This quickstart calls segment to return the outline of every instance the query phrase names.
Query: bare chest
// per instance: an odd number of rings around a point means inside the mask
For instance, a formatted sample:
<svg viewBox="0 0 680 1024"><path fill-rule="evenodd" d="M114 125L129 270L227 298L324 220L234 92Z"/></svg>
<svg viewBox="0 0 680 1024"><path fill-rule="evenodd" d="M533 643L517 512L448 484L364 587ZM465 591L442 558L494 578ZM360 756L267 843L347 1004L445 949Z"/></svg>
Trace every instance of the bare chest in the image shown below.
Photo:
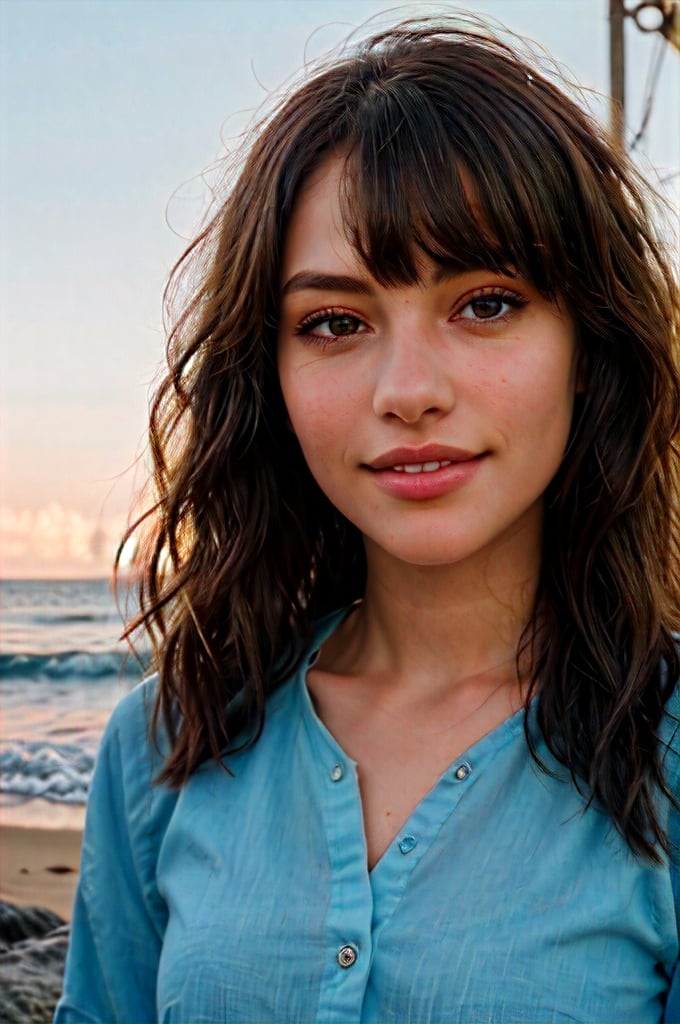
<svg viewBox="0 0 680 1024"><path fill-rule="evenodd" d="M459 759L463 762L465 752L488 731L469 731L448 737L446 742L424 739L419 743L387 745L383 742L352 754L358 765L358 774L369 869L373 867L402 830L412 813L434 787L442 775Z"/></svg>
<svg viewBox="0 0 680 1024"><path fill-rule="evenodd" d="M423 749L419 756L406 758L397 754L392 758L386 758L378 764L372 756L358 759L358 774L369 869L372 869L401 831L415 809L431 790L453 759L445 755L434 759L430 751Z"/></svg>

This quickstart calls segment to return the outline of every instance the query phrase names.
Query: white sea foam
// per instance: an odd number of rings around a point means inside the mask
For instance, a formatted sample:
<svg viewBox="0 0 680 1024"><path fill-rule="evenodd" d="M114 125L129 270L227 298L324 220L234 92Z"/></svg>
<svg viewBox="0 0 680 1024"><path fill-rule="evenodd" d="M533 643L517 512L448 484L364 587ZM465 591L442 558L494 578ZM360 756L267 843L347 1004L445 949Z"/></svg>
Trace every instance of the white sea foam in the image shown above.
<svg viewBox="0 0 680 1024"><path fill-rule="evenodd" d="M123 625L118 606L128 605L127 595L118 593L118 605L107 581L4 581L0 581L0 708L0 806L28 804L45 809L59 804L76 808L85 804L99 741L110 712L116 703L145 673L119 638Z"/></svg>
<svg viewBox="0 0 680 1024"><path fill-rule="evenodd" d="M51 744L40 741L13 741L0 745L0 793L29 797L40 797L47 800L73 804L85 804L95 760L94 753L76 744Z"/></svg>

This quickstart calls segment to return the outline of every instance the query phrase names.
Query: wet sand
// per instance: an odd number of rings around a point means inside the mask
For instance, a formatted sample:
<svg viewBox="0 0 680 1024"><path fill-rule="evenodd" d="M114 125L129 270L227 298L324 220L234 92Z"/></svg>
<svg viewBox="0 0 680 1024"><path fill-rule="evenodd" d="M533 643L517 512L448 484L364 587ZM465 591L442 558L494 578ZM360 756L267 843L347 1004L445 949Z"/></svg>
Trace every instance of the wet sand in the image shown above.
<svg viewBox="0 0 680 1024"><path fill-rule="evenodd" d="M0 813L0 899L22 906L44 907L54 911L65 920L70 920L74 893L78 877L84 808L50 809L50 827L44 827L45 809L34 806L28 810L24 808L1 808Z"/></svg>

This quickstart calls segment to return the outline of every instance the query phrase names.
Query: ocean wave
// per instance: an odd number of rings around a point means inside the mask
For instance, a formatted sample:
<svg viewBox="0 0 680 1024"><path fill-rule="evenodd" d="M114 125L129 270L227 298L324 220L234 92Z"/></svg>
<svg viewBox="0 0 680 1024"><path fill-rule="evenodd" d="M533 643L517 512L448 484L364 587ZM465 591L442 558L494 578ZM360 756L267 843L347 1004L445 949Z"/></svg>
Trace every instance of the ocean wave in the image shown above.
<svg viewBox="0 0 680 1024"><path fill-rule="evenodd" d="M50 801L71 804L85 804L95 761L95 754L76 744L50 744L43 741L16 741L0 746L0 792L27 797L39 797Z"/></svg>
<svg viewBox="0 0 680 1024"><path fill-rule="evenodd" d="M88 612L76 613L34 614L31 618L33 624L44 626L60 625L64 624L69 625L79 624L102 623L116 622L120 624L122 629L122 620L113 616L107 611L100 613L92 613Z"/></svg>
<svg viewBox="0 0 680 1024"><path fill-rule="evenodd" d="M114 677L141 678L147 669L125 651L110 651L95 653L79 651L67 651L51 654L0 654L0 679L45 680L60 680L77 678L87 680L110 679Z"/></svg>

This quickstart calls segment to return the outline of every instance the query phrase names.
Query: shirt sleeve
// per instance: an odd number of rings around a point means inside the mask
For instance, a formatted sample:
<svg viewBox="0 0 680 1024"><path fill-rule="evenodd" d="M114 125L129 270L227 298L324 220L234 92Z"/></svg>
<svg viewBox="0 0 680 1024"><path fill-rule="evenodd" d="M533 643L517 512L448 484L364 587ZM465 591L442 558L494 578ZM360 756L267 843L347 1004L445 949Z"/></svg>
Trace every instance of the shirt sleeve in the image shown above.
<svg viewBox="0 0 680 1024"><path fill-rule="evenodd" d="M75 899L62 996L56 1011L55 1024L114 1022L142 1024L156 1020L156 977L167 913L155 883L155 869L159 847L177 796L163 787L153 785L153 778L163 761L148 737L149 706L153 687L147 682L125 697L113 713L102 740L90 792L82 850L80 876Z"/></svg>

